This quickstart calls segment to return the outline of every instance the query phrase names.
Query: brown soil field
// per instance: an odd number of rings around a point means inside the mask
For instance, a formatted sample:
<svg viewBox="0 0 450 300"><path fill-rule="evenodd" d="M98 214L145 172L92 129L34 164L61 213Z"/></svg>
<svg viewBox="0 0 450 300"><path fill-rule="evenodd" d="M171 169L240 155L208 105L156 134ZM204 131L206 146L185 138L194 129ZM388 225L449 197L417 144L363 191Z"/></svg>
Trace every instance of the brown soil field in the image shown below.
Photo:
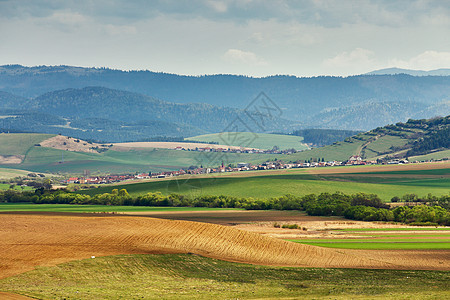
<svg viewBox="0 0 450 300"><path fill-rule="evenodd" d="M207 257L237 262L266 265L309 267L342 268L414 269L432 270L450 270L450 256L448 251L369 251L323 248L289 242L230 227L213 224L185 221L159 219L147 217L116 216L112 215L100 216L93 214L86 216L67 216L47 214L0 214L0 279L30 270L37 266L50 266L73 260L120 254L191 253Z"/></svg>
<svg viewBox="0 0 450 300"><path fill-rule="evenodd" d="M179 211L169 212L165 211L147 212L125 212L124 215L149 217L173 220L180 220L202 222L230 226L242 230L276 238L285 239L318 238L351 238L360 237L359 233L357 234L350 232L336 232L335 230L341 229L364 228L410 228L407 233L427 233L427 231L414 231L418 226L409 226L386 222L376 222L354 221L338 217L308 216L306 213L297 211L269 211L259 210L249 211L231 210L229 211ZM300 229L277 228L273 226L276 222L279 226L297 224ZM443 231L430 231L434 234L446 234L449 232ZM374 231L365 233L372 234L385 234L385 232L380 232ZM400 231L392 233L406 234Z"/></svg>
<svg viewBox="0 0 450 300"><path fill-rule="evenodd" d="M237 146L222 145L218 144L196 143L172 142L129 142L127 143L117 143L113 144L113 150L120 151L127 151L131 149L153 148L168 149L174 149L177 147L181 147L187 149L191 149L209 147L215 149L219 148L228 149L247 149L249 150L257 148L244 148Z"/></svg>
<svg viewBox="0 0 450 300"><path fill-rule="evenodd" d="M91 153L98 153L98 151L91 148L97 147L100 149L110 149L104 145L93 143L89 143L85 141L78 139L73 138L60 135L57 135L42 142L39 144L43 147L47 147L62 150Z"/></svg>
<svg viewBox="0 0 450 300"><path fill-rule="evenodd" d="M16 294L1 292L0 293L0 299L5 300L19 300L34 299L28 297Z"/></svg>
<svg viewBox="0 0 450 300"><path fill-rule="evenodd" d="M166 219L175 220L195 221L229 226L233 226L241 224L250 224L261 223L261 222L273 224L272 222L293 222L334 221L338 222L344 219L337 217L328 217L308 216L303 212L295 211L291 211L245 210L226 210L224 211L177 211L169 212L165 211L131 212L126 212L123 214L134 216L142 216Z"/></svg>
<svg viewBox="0 0 450 300"><path fill-rule="evenodd" d="M22 163L23 159L24 159L24 155L0 155L0 164L18 164Z"/></svg>

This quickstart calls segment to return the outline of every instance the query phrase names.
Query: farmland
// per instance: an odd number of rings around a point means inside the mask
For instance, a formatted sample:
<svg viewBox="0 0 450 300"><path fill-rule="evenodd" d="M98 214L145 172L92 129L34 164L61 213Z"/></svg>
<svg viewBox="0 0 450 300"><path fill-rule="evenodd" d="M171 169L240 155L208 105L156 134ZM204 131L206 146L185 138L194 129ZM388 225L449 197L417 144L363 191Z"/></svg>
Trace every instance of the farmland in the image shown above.
<svg viewBox="0 0 450 300"><path fill-rule="evenodd" d="M148 212L159 212L194 211L217 211L238 210L240 209L230 209L210 208L176 207L153 207L131 206L116 206L94 205L81 205L59 204L42 204L20 203L0 203L0 212L24 211L35 212L61 212L84 213L91 213L112 212L116 213L133 212L139 212L143 211Z"/></svg>
<svg viewBox="0 0 450 300"><path fill-rule="evenodd" d="M11 164L7 164L8 168L14 168L23 169L35 172L77 174L82 174L85 169L90 170L92 174L117 173L154 172L174 170L178 170L182 168L186 168L192 165L218 166L224 161L227 163L235 163L243 161L250 162L264 161L270 158L274 158L277 155L259 154L229 153L225 155L206 155L205 153L193 151L180 151L164 149L130 149L126 151L117 151L111 150L101 153L91 153L67 151L52 148L32 146L20 159L21 163Z"/></svg>
<svg viewBox="0 0 450 300"><path fill-rule="evenodd" d="M20 176L26 176L29 172L27 171L15 169L4 168L0 168L0 179L5 179L12 178Z"/></svg>
<svg viewBox="0 0 450 300"><path fill-rule="evenodd" d="M302 239L290 240L299 243L324 247L336 248L353 249L386 250L403 250L407 249L422 250L429 250L433 249L438 250L450 250L450 228L432 228L418 228L422 233L418 234L415 228L388 228L366 229L362 231L357 230L353 230L352 238L340 238L338 234L334 239L326 238Z"/></svg>
<svg viewBox="0 0 450 300"><path fill-rule="evenodd" d="M82 192L92 195L100 193L109 192L114 188L125 188L132 195L141 195L146 193L159 191L164 194L177 193L192 195L227 195L239 197L269 198L289 194L300 196L320 192L332 192L339 191L349 194L361 192L378 194L385 202L396 196L401 196L408 193L413 193L424 196L430 193L436 195L443 195L449 192L450 179L448 163L431 165L412 165L397 171L390 166L380 167L342 168L306 169L281 171L263 171L232 175L214 175L199 177L184 177L140 183L103 187ZM439 169L427 169L432 166ZM418 170L413 169L418 166Z"/></svg>
<svg viewBox="0 0 450 300"><path fill-rule="evenodd" d="M404 298L425 299L445 299L448 295L449 273L436 271L413 271L334 269L288 268L258 266L228 262L193 255L179 254L153 255L124 255L95 258L64 263L53 267L40 267L35 270L16 276L0 280L0 289L38 298L73 298L96 299L115 298L176 299L199 299L296 298L300 297L305 299L329 297L336 299L361 298L394 299Z"/></svg>
<svg viewBox="0 0 450 300"><path fill-rule="evenodd" d="M12 134L0 133L0 155L25 155L34 145L39 143L49 138L55 136L48 134L26 134L18 133Z"/></svg>
<svg viewBox="0 0 450 300"><path fill-rule="evenodd" d="M240 216L241 230L228 226L151 218L91 214L75 215L63 215L32 213L0 214L0 221L3 229L0 247L2 254L0 273L0 291L17 293L38 298L127 298L131 297L158 298L263 298L297 297L312 298L332 296L333 298L368 297L392 298L407 297L418 299L429 297L444 298L448 295L449 268L448 250L360 250L323 248L289 242L243 229L247 226L282 232L303 232L298 230L274 228L268 224L272 218L289 222L296 220L312 224L321 223L336 233L343 232L335 229L361 224L357 222L344 222L338 218L310 217L300 213L286 212L207 211L201 212L177 211L152 211L147 212L128 212L150 214L177 214L181 217L203 213L206 218L217 214L216 222L236 220L233 216ZM245 220L266 221L267 227L252 223L247 225ZM380 234L372 229L356 234ZM322 233L310 226L312 235ZM427 232L421 235L437 235L439 231ZM405 231L382 231L383 235ZM391 230L393 225L386 224L383 228ZM444 231L439 239L449 234ZM45 231L35 231L44 227Z"/></svg>
<svg viewBox="0 0 450 300"><path fill-rule="evenodd" d="M303 138L298 136L271 134L244 132L220 132L222 133L208 134L186 138L185 141L195 141L208 143L209 142L213 142L226 145L233 146L247 147L261 149L272 149L275 145L280 149L289 149L304 150L309 148L302 142Z"/></svg>

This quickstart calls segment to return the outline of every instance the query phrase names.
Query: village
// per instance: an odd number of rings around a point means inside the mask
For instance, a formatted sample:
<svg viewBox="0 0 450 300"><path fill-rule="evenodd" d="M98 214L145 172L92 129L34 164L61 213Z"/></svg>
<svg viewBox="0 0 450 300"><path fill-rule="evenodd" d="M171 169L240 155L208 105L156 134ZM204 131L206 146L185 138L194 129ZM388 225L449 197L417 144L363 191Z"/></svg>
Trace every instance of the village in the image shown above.
<svg viewBox="0 0 450 300"><path fill-rule="evenodd" d="M169 178L188 174L193 175L217 173L250 171L271 170L284 169L307 168L346 166L384 164L401 164L410 163L405 159L397 159L386 162L376 161L366 161L357 155L353 155L348 160L343 162L339 161L320 161L320 158L316 161L285 163L281 161L272 161L254 165L242 162L235 165L231 165L225 166L223 161L221 165L215 168L205 167L192 167L175 171L154 172L134 174L115 175L93 176L89 176L75 177L71 177L61 182L64 184L109 184L133 180L154 179Z"/></svg>

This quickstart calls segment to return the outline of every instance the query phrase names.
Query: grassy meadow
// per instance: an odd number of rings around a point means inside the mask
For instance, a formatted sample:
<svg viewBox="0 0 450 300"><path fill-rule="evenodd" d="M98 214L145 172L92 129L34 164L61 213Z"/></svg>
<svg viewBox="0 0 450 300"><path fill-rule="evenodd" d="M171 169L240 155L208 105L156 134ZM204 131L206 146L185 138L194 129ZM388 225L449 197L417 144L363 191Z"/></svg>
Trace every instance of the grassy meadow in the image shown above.
<svg viewBox="0 0 450 300"><path fill-rule="evenodd" d="M34 270L15 276L0 280L0 290L9 291L36 298L118 299L122 298L135 299L141 298L150 299L205 299L304 298L308 299L321 298L346 299L350 298L367 299L443 299L449 296L450 273L439 271L407 271L385 270L291 268L260 266L234 263L206 258L194 255L180 254L178 255L127 255L100 257L65 263L52 267L39 267Z"/></svg>
<svg viewBox="0 0 450 300"><path fill-rule="evenodd" d="M112 212L116 213L125 212L150 212L161 211L165 212L180 211L216 211L237 210L241 209L227 208L185 207L159 207L137 206L117 206L95 205L82 205L60 204L44 204L22 203L0 203L0 212L24 211L41 212L61 212L84 213L93 213Z"/></svg>
<svg viewBox="0 0 450 300"><path fill-rule="evenodd" d="M408 228L358 228L339 230L335 230L336 234L334 238L295 239L289 241L305 244L323 247L349 249L380 250L450 250L450 227L430 227L426 228L422 227L414 228ZM353 235L350 237L341 237L338 235L344 233ZM421 231L420 234L415 231Z"/></svg>
<svg viewBox="0 0 450 300"><path fill-rule="evenodd" d="M339 142L332 145L316 148L310 149L312 150L303 151L288 155L282 155L277 158L279 159L289 161L293 161L300 160L302 161L320 158L323 158L327 161L335 160L340 161L344 161L348 160L351 155L355 155L359 153L361 147L366 141L354 140L350 141L352 142Z"/></svg>
<svg viewBox="0 0 450 300"><path fill-rule="evenodd" d="M160 192L164 194L176 193L196 195L227 195L239 197L270 198L288 194L300 196L308 194L327 192L332 193L339 191L349 194L361 192L378 194L382 200L388 201L395 196L401 196L408 193L413 193L424 196L430 193L437 196L448 194L450 183L449 169L443 169L416 171L379 172L364 173L318 174L308 174L305 169L300 169L278 174L259 172L245 174L242 176L212 175L201 177L174 177L176 178L141 183L107 186L81 192L91 195L108 192L115 188L125 188L133 196L141 195L150 192Z"/></svg>
<svg viewBox="0 0 450 300"><path fill-rule="evenodd" d="M28 173L30 173L29 171L21 170L6 168L0 168L0 179L7 179L16 177L21 176L27 176Z"/></svg>
<svg viewBox="0 0 450 300"><path fill-rule="evenodd" d="M24 155L36 144L38 144L43 141L54 136L50 134L36 134L20 133L8 134L4 133L0 133L0 155Z"/></svg>
<svg viewBox="0 0 450 300"><path fill-rule="evenodd" d="M308 146L303 143L303 137L286 135L245 132L223 132L221 133L207 134L184 139L187 141L195 141L208 143L213 142L224 145L231 146L237 146L261 149L272 149L275 145L280 149L290 149L303 150L308 149Z"/></svg>
<svg viewBox="0 0 450 300"><path fill-rule="evenodd" d="M178 170L182 168L186 168L192 165L199 166L218 166L223 162L226 164L235 164L239 162L249 162L254 163L276 158L278 155L233 153L206 153L194 151L180 151L164 149L148 149L124 151L116 151L110 150L103 153L89 153L65 151L61 150L43 147L31 147L28 151L23 162L16 165L8 165L9 168L17 168L29 170L35 172L55 173L78 174L82 174L85 169L90 170L92 174L117 174L141 172L156 172L174 170Z"/></svg>

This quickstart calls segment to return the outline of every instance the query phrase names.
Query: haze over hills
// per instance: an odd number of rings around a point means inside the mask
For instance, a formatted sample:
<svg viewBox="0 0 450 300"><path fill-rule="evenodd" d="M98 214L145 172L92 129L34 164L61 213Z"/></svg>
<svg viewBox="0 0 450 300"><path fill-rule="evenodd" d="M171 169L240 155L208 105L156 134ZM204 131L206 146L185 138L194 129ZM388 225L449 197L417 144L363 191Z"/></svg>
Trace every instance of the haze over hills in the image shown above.
<svg viewBox="0 0 450 300"><path fill-rule="evenodd" d="M406 120L410 118L428 118L438 115L446 115L450 113L449 105L450 97L450 76L412 76L403 74L393 75L362 75L343 78L326 76L310 78L300 78L292 76L274 76L262 78L228 75L185 76L147 71L124 71L101 68L85 68L66 66L53 66L25 67L17 65L0 66L0 91L12 93L16 97L34 98L49 92L71 88L80 89L90 86L98 86L137 93L170 102L183 104L194 103L201 103L230 108L243 109L263 90L281 110L282 118L292 120L297 127L306 128L328 128L354 130L369 130L375 127ZM382 116L372 113L382 111ZM206 109L202 105L196 109ZM190 122L189 125L200 126Z"/></svg>
<svg viewBox="0 0 450 300"><path fill-rule="evenodd" d="M445 69L445 68L427 71L421 70L415 70L396 68L386 68L384 69L377 70L364 74L367 75L388 75L405 74L413 76L450 76L450 69Z"/></svg>
<svg viewBox="0 0 450 300"><path fill-rule="evenodd" d="M262 129L252 125L252 117L256 118L253 112L245 112L241 109L222 107L201 103L181 104L166 102L147 96L135 93L110 89L102 87L87 87L80 89L67 89L47 93L36 98L25 101L21 98L7 93L3 93L5 101L0 104L0 128L28 132L59 133L80 138L112 142L140 140L158 136L184 137L213 132L219 132L226 128L233 120L238 119L247 124L249 130L258 132ZM266 115L264 129L270 131L291 131L294 122ZM21 101L14 102L16 98Z"/></svg>

